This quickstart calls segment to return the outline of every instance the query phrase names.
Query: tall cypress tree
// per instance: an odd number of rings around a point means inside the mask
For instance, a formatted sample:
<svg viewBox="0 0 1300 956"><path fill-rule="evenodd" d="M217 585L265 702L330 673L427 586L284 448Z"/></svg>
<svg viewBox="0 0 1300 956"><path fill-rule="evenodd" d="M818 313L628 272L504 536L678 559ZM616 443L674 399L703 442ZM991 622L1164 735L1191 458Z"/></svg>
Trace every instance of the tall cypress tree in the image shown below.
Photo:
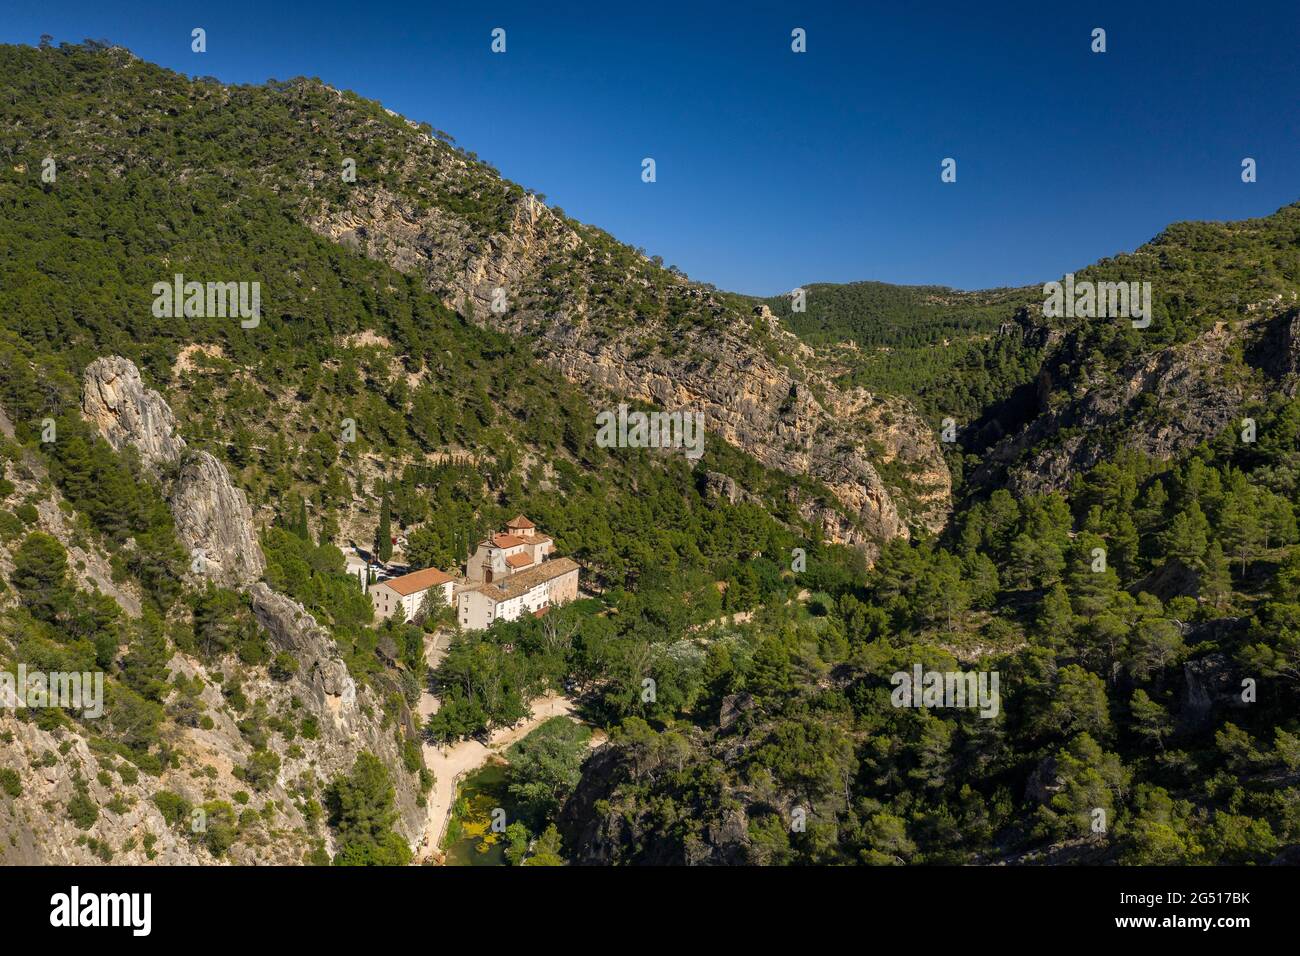
<svg viewBox="0 0 1300 956"><path fill-rule="evenodd" d="M388 492L386 486L382 499L379 524L376 534L375 550L380 561L387 563L392 558L391 507Z"/></svg>
<svg viewBox="0 0 1300 956"><path fill-rule="evenodd" d="M292 530L299 537L305 541L310 542L310 534L305 506L305 496L298 495L296 516Z"/></svg>

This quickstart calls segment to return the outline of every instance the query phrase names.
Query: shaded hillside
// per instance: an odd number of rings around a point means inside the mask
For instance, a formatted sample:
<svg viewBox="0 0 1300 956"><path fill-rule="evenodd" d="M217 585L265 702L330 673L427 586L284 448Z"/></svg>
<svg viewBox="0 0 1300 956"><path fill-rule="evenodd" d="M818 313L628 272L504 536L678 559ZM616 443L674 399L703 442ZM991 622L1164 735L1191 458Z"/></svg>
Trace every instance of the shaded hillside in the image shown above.
<svg viewBox="0 0 1300 956"><path fill-rule="evenodd" d="M794 313L789 295L765 300L784 323L815 349L815 365L839 383L907 395L937 430L948 417L957 425L958 442L949 450L949 465L958 483L973 470L974 490L985 493L1008 479L1015 488L1060 488L1074 471L1090 467L1123 448L1143 449L1165 458L1184 452L1250 413L1274 390L1292 393L1297 359L1291 330L1300 282L1300 206L1289 206L1268 217L1232 223L1177 223L1134 251L1077 269L1077 282L1150 282L1153 313L1149 327L1134 328L1128 319L1044 318L1042 287L964 292L938 287L910 287L871 282L806 286L806 311Z"/></svg>
<svg viewBox="0 0 1300 956"><path fill-rule="evenodd" d="M1279 395L1294 395L1300 363L1297 312L1300 289L1300 203L1263 218L1237 223L1178 223L1130 255L1104 260L1079 272L1077 280L1150 282L1154 314L1149 328L1135 328L1129 320L1043 319L1041 302L1025 316L1014 335L1045 344L1029 422L992 448L973 479L986 489L1008 482L1016 489L1062 489L1073 474L1130 448L1163 459L1173 458L1256 415Z"/></svg>

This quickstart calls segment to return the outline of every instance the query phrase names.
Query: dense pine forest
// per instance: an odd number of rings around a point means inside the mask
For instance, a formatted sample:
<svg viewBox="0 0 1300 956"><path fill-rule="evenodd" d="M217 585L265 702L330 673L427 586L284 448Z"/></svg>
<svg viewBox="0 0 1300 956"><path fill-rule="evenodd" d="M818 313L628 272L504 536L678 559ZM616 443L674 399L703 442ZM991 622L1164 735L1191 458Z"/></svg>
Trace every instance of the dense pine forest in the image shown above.
<svg viewBox="0 0 1300 956"><path fill-rule="evenodd" d="M853 519L826 481L770 466L714 433L699 463L665 451L598 447L594 416L622 396L589 387L539 358L528 335L487 327L422 278L310 227L302 210L346 182L303 183L305 157L354 155L360 168L402 165L397 139L344 140L340 109L406 135L410 127L375 104L306 79L243 88L183 77L93 43L0 48L0 621L0 668L106 673L105 718L35 708L0 717L0 818L14 827L33 772L89 751L47 814L73 823L93 858L137 861L166 833L211 861L287 847L276 863L408 863L394 795L405 779L422 802L435 784L423 752L516 725L543 694L573 696L583 728L548 724L512 749L504 785L509 863L932 864L1055 863L1266 864L1300 846L1300 343L1300 204L1248 223L1176 224L1134 254L1080 268L1080 277L1153 281L1154 324L1043 318L1038 288L971 293L870 283L807 286L807 309L723 295L709 322L768 305L778 330L753 321L748 343L792 363L785 336L807 344L807 362L839 383L908 401L937 435L950 417L958 432L942 449L954 482L941 528L838 543L802 503ZM270 589L300 603L336 645L349 677L380 705L367 717L398 757L349 752L345 773L303 758L322 730L294 689L308 668L270 633L249 592L194 574L166 498L174 477L111 445L83 415L83 373L97 357L128 357L170 405L190 450L211 453L249 500ZM349 543L369 548L386 521L411 568L462 566L476 541L524 512L583 568L583 599L480 631L462 630L445 610L381 623L343 559ZM528 288L539 303L569 276L594 301L590 323L652 313L673 327L706 323L677 304L705 291L589 226L573 228L644 282L563 269ZM479 243L507 234L524 191L432 129L423 132L462 172L408 201L455 213ZM156 317L151 287L174 276L260 279L266 311L256 330L224 318ZM998 674L999 712L896 705L894 674L926 671ZM225 767L200 745L229 724L238 755ZM123 839L109 824L148 812L140 833ZM431 672L425 648L441 634L449 647ZM422 717L418 702L432 687L442 706ZM195 806L206 811L206 830L186 830ZM474 826L473 807L458 807L455 827ZM103 798L111 784L151 796Z"/></svg>

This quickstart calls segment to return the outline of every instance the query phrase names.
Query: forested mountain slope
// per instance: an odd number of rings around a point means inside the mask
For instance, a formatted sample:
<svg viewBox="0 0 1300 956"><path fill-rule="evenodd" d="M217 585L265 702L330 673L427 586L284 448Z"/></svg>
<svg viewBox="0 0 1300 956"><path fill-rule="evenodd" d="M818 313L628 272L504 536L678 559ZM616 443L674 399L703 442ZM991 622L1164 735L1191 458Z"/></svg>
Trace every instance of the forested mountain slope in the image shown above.
<svg viewBox="0 0 1300 956"><path fill-rule="evenodd" d="M901 286L875 282L841 284L814 283L804 286L798 312L794 295L777 296L763 300L786 325L815 350L827 373L846 386L855 385L910 397L936 429L944 416L963 421L999 399L1027 373L1020 365L1031 357L988 348L1018 309L1042 300L1037 288L966 292L935 286Z"/></svg>
<svg viewBox="0 0 1300 956"><path fill-rule="evenodd" d="M1048 318L1039 289L970 294L872 285L808 286L807 314L776 298L771 303L840 375L892 376L936 421L949 414L962 425L954 470L973 468L951 526L936 545L889 546L864 581L828 586L805 615L775 608L709 646L693 726L624 723L615 746L592 761L566 813L567 834L588 861L698 862L1241 863L1293 858L1300 833L1300 642L1295 624L1300 447L1294 304L1300 277L1300 205L1255 221L1177 224L1134 253L1079 270L1077 281L1150 281L1154 305L1151 325L1136 329L1130 320ZM888 677L918 664L945 673L961 668L1000 673L1002 719L984 720L973 713L896 707ZM750 660L737 661L728 640L753 648Z"/></svg>
<svg viewBox="0 0 1300 956"><path fill-rule="evenodd" d="M1181 453L1244 417L1277 390L1292 394L1297 363L1294 330L1300 286L1300 204L1259 219L1229 223L1177 223L1134 251L1078 268L1073 278L1079 283L1149 283L1152 309L1150 324L1044 315L1043 287L962 292L945 288L896 286L877 282L807 285L800 312L789 295L763 301L816 352L808 361L844 387L859 386L908 396L937 431L947 418L956 426L957 440L948 461L958 484L968 469L975 469L975 490L985 493L1007 480L1016 488L1060 488L1075 471L1095 465L1123 447L1144 449L1163 459Z"/></svg>
<svg viewBox="0 0 1300 956"><path fill-rule="evenodd" d="M797 544L816 562L823 526L868 541L861 519L819 481L769 468L722 441L709 441L697 468L675 453L597 447L592 402L515 338L466 322L411 277L324 239L298 221L298 201L218 163L181 170L152 161L143 131L79 95L138 70L142 102L163 95L153 82L209 89L139 63L123 51L4 49L0 152L0 404L5 416L0 512L1 654L5 670L101 668L107 673L108 717L99 723L54 710L29 711L4 735L6 860L399 860L419 838L427 786L412 709L424 683L423 633L418 627L378 626L338 548L351 541L370 549L384 511L413 565L453 567L485 532L521 510L533 515L626 614L601 663L643 657L684 627L789 591L779 574ZM154 285L179 273L197 281L259 280L266 311L252 328L236 319L157 314ZM498 722L550 678L536 673L513 683L508 700L479 723ZM212 139L256 114L256 107L213 116ZM105 121L123 138L75 133ZM104 151L114 143L140 162L131 164ZM58 156L51 182L41 176L50 151ZM194 809L214 826L191 830ZM207 561L196 571L192 551L200 544Z"/></svg>
<svg viewBox="0 0 1300 956"><path fill-rule="evenodd" d="M13 134L8 156L32 162L57 154L64 178L86 177L107 187L161 189L179 184L211 191L207 199L240 217L260 201L273 204L277 214L394 267L478 324L525 336L537 353L602 404L624 397L703 413L708 430L771 467L814 478L829 487L852 521L806 503L803 510L835 539L871 545L917 528L938 529L948 507L948 476L933 435L904 399L836 387L802 366L798 341L744 300L693 283L596 229L571 221L428 127L401 119L372 102L307 79L238 88L189 79L140 61L122 49L5 49L3 66L19 88L6 105ZM272 285L264 297L273 325L291 319L299 304L291 289ZM344 178L346 161L354 162L355 182Z"/></svg>
<svg viewBox="0 0 1300 956"><path fill-rule="evenodd" d="M802 346L762 304L695 285L533 199L431 132L311 80L244 88L191 80L94 46L0 51L0 407L5 411L0 514L0 667L100 667L108 674L108 721L41 709L0 719L0 859L399 862L408 856L427 776L418 747L516 723L538 693L569 690L610 740L586 759L585 742L522 761L510 793L521 844L549 863L1270 863L1300 846L1300 406L1292 386L1297 207L1249 223L1177 225L1134 254L1080 270L1080 277L1152 281L1153 324L1043 318L1041 293L812 287ZM597 597L455 638L435 677L443 707L426 723L415 717L428 630L446 623L376 624L336 545L369 542L387 512L413 565L451 567L482 534L523 510L579 561ZM703 406L719 425L701 460L595 444L594 414L617 396ZM178 272L195 279L262 281L262 322L154 314L152 286ZM915 669L1000 676L997 711L896 705L892 676ZM212 502L245 520L262 562L239 535L219 542L239 570L220 581L190 561ZM935 436L943 416L960 426L950 461L965 481L953 510ZM120 378L138 415L108 414ZM907 357L893 368L860 356L884 345ZM859 304L896 317L881 328L859 318ZM825 542L824 533L869 546L875 558ZM186 823L196 806L219 825L197 833ZM936 340L963 343L928 366ZM358 160L355 184L339 176L347 157Z"/></svg>
<svg viewBox="0 0 1300 956"><path fill-rule="evenodd" d="M1025 430L1007 436L991 449L975 478L985 488L1008 482L1015 489L1063 488L1072 475L1127 449L1140 449L1161 460L1176 457L1233 426L1239 431L1281 396L1295 395L1300 362L1300 207L1297 203L1261 219L1227 223L1179 223L1135 251L1080 270L1076 281L1150 282L1154 314L1148 328L1126 321L1042 318L1041 301L1003 334L1043 345ZM1005 430L998 426L986 439Z"/></svg>

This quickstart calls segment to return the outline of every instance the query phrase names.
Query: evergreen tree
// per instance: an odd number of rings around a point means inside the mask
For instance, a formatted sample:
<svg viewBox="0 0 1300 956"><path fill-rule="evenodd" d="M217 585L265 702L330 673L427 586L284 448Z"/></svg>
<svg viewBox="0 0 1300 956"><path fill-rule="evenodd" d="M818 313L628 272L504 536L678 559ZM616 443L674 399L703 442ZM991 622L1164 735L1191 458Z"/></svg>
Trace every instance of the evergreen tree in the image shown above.
<svg viewBox="0 0 1300 956"><path fill-rule="evenodd" d="M56 538L42 532L32 532L14 554L14 569L9 578L33 616L46 621L52 621L66 609L73 593L68 580L67 552Z"/></svg>
<svg viewBox="0 0 1300 956"><path fill-rule="evenodd" d="M793 682L793 675L788 651L777 637L767 637L759 645L754 654L749 680L749 685L754 695L758 696L778 699L790 692Z"/></svg>
<svg viewBox="0 0 1300 956"><path fill-rule="evenodd" d="M303 541L310 543L310 534L304 496L300 494L295 494L295 502L292 510L293 516L288 530Z"/></svg>
<svg viewBox="0 0 1300 956"><path fill-rule="evenodd" d="M560 866L564 865L562 854L562 842L561 837L555 825L550 824L536 842L532 855L525 860L523 866Z"/></svg>
<svg viewBox="0 0 1300 956"><path fill-rule="evenodd" d="M1040 606L1036 622L1036 630L1042 643L1049 647L1068 647L1072 645L1074 635L1075 619L1068 592L1062 583L1057 583L1045 595Z"/></svg>
<svg viewBox="0 0 1300 956"><path fill-rule="evenodd" d="M393 546L391 528L391 505L387 487L385 487L381 504L379 524L376 532L375 551L378 558L381 562L386 563L391 560L393 552Z"/></svg>
<svg viewBox="0 0 1300 956"><path fill-rule="evenodd" d="M1164 749L1164 741L1173 728L1165 707L1153 700L1143 689L1137 689L1131 698L1130 707L1134 722L1134 730L1143 737L1155 743L1163 753Z"/></svg>
<svg viewBox="0 0 1300 956"><path fill-rule="evenodd" d="M964 575L960 560L946 551L940 550L936 554L929 567L923 572L916 591L918 609L925 620L933 624L943 624L948 631L954 630L959 619L970 608L972 600L972 588ZM996 569L991 567L991 563L981 563L982 568L992 571L996 581Z"/></svg>
<svg viewBox="0 0 1300 956"><path fill-rule="evenodd" d="M372 753L362 752L357 757L351 772L333 781L328 797L332 812L331 821L337 830L339 851L335 859L336 865L404 865L410 861L411 851L403 839L391 829L397 818L395 807L395 791L387 768Z"/></svg>
<svg viewBox="0 0 1300 956"><path fill-rule="evenodd" d="M1200 506L1196 501L1192 501L1186 509L1176 514L1163 542L1165 555L1169 558L1176 558L1193 569L1199 569L1202 565L1208 542L1209 524Z"/></svg>
<svg viewBox="0 0 1300 956"><path fill-rule="evenodd" d="M1231 601L1232 585L1229 563L1217 540L1209 545L1204 563L1205 567L1200 579L1200 593L1209 603L1216 613L1222 613Z"/></svg>
<svg viewBox="0 0 1300 956"><path fill-rule="evenodd" d="M1093 618L1111 606L1119 589L1119 580L1104 541L1096 534L1082 533L1074 540L1069 553L1067 582L1073 601L1075 613L1085 618Z"/></svg>
<svg viewBox="0 0 1300 956"><path fill-rule="evenodd" d="M1248 560L1254 555L1262 544L1264 536L1264 528L1260 518L1257 494L1242 472L1234 472L1224 493L1219 518L1219 523L1226 544L1241 562L1240 573L1245 574Z"/></svg>
<svg viewBox="0 0 1300 956"><path fill-rule="evenodd" d="M1128 578L1136 575L1139 551L1139 534L1134 522L1128 512L1121 512L1114 518L1111 532L1108 537L1109 553L1119 570Z"/></svg>
<svg viewBox="0 0 1300 956"><path fill-rule="evenodd" d="M1142 496L1136 515L1136 523L1141 534L1146 535L1153 534L1164 526L1165 520L1165 512L1168 502L1168 496L1163 481L1155 478Z"/></svg>
<svg viewBox="0 0 1300 956"><path fill-rule="evenodd" d="M167 663L171 655L161 618L151 609L147 609L141 620L142 634L132 645L122 662L123 679L130 687L146 699L159 701L163 699L168 679Z"/></svg>
<svg viewBox="0 0 1300 956"><path fill-rule="evenodd" d="M1263 496L1260 506L1261 521L1264 535L1263 546L1267 548L1275 545L1287 545L1293 543L1297 536L1297 526L1294 508L1285 497L1271 492L1266 492Z"/></svg>

